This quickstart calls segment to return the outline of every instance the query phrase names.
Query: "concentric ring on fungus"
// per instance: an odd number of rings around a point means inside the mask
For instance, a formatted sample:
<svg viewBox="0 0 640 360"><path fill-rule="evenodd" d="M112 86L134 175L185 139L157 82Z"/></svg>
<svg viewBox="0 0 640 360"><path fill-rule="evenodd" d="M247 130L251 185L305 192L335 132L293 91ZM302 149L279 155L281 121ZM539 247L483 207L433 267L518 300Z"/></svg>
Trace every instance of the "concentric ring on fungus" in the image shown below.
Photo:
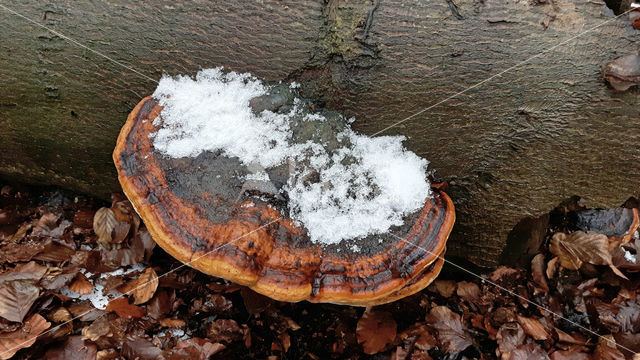
<svg viewBox="0 0 640 360"><path fill-rule="evenodd" d="M440 272L447 239L455 219L454 207L449 197L437 187L432 187L432 196L427 198L422 209L406 217L404 225L393 227L390 231L402 237L404 241L391 234L379 234L331 245L320 245L309 240L305 228L297 226L267 199L258 199L224 189L241 189L242 184L225 178L231 173L243 172L243 165L238 161L213 152L205 152L193 158L168 158L155 150L151 134L157 131L154 121L163 111L157 100L150 96L141 101L130 114L119 136L113 155L123 190L143 220L156 242L175 258L202 272L230 280L277 300L293 302L301 301L320 302L366 306L391 302L419 291L428 285Z"/></svg>

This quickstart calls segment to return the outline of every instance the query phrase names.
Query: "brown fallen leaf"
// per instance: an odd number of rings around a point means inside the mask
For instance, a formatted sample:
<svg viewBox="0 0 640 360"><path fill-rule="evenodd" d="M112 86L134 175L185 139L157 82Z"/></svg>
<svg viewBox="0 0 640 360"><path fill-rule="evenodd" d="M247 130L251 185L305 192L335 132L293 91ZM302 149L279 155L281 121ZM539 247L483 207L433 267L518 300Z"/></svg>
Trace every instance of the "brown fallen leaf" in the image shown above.
<svg viewBox="0 0 640 360"><path fill-rule="evenodd" d="M98 243L100 244L108 250L111 250L112 233L116 226L118 221L117 221L114 213L110 208L102 207L95 213L93 221L93 229L97 236L98 234Z"/></svg>
<svg viewBox="0 0 640 360"><path fill-rule="evenodd" d="M291 345L291 339L289 334L287 333L289 332L285 332L281 334L280 335L278 338L282 347L283 352L286 353L287 353Z"/></svg>
<svg viewBox="0 0 640 360"><path fill-rule="evenodd" d="M588 231L577 231L568 235L563 233L557 233L553 235L549 249L554 255L558 256L560 265L570 270L578 270L584 262L596 265L607 265L619 276L626 279L626 276L619 271L612 263L612 257L608 247L609 241L606 235Z"/></svg>
<svg viewBox="0 0 640 360"><path fill-rule="evenodd" d="M502 325L498 331L496 335L496 341L498 345L497 351L502 359L509 359L512 352L518 348L524 342L525 336L524 330L522 328L517 322L510 322Z"/></svg>
<svg viewBox="0 0 640 360"><path fill-rule="evenodd" d="M543 254L538 254L532 259L531 264L532 278L538 289L544 293L549 292L549 288L545 274L545 258Z"/></svg>
<svg viewBox="0 0 640 360"><path fill-rule="evenodd" d="M185 321L181 319L177 319L165 318L160 320L160 324L162 327L175 328L181 328L185 326Z"/></svg>
<svg viewBox="0 0 640 360"><path fill-rule="evenodd" d="M385 311L379 311L368 308L363 314L357 324L356 332L357 340L363 347L365 354L375 354L383 350L387 345L391 343L396 336L397 329L397 325L391 314Z"/></svg>
<svg viewBox="0 0 640 360"><path fill-rule="evenodd" d="M152 298L158 286L158 276L153 268L150 267L145 269L143 273L137 278L123 285L118 287L118 291L119 291L125 294L131 294L134 299L134 304L138 305L146 302Z"/></svg>
<svg viewBox="0 0 640 360"><path fill-rule="evenodd" d="M473 344L471 335L467 332L466 327L462 321L461 317L445 306L437 306L432 308L426 318L428 324L430 324L437 332L437 338L443 350L448 354L460 352Z"/></svg>
<svg viewBox="0 0 640 360"><path fill-rule="evenodd" d="M437 280L433 282L433 286L438 293L442 296L446 298L450 297L454 294L456 290L457 284L455 281L451 280Z"/></svg>
<svg viewBox="0 0 640 360"><path fill-rule="evenodd" d="M15 280L1 283L0 286L0 316L1 316L10 321L21 322L35 301L36 301L40 294L39 289L32 280Z"/></svg>
<svg viewBox="0 0 640 360"><path fill-rule="evenodd" d="M81 336L72 336L67 338L64 344L60 347L48 350L44 356L48 360L95 360L97 357L97 345L90 343L84 341Z"/></svg>
<svg viewBox="0 0 640 360"><path fill-rule="evenodd" d="M7 333L3 333L0 337L0 359L5 360L11 358L19 349L27 348L34 344L38 336L43 332L50 327L51 324L38 314L34 314L26 320L21 329Z"/></svg>
<svg viewBox="0 0 640 360"><path fill-rule="evenodd" d="M529 318L518 315L517 318L518 322L524 330L526 334L530 336L536 340L546 340L550 337L544 326L540 322L540 321L534 318Z"/></svg>
<svg viewBox="0 0 640 360"><path fill-rule="evenodd" d="M243 331L236 321L231 319L218 319L207 324L207 337L216 342L224 342L228 343L242 339L243 335Z"/></svg>
<svg viewBox="0 0 640 360"><path fill-rule="evenodd" d="M606 335L599 338L597 347L594 352L594 359L605 360L625 360L624 354L617 348L615 339L614 339L613 335Z"/></svg>
<svg viewBox="0 0 640 360"><path fill-rule="evenodd" d="M70 284L69 289L79 294L86 295L91 293L93 289L93 285L89 281L84 274L78 272L76 275L75 280Z"/></svg>
<svg viewBox="0 0 640 360"><path fill-rule="evenodd" d="M40 265L33 261L31 261L27 263L22 263L17 265L12 269L7 270L0 275L0 283L7 281L18 280L29 280L38 281L48 272L48 267Z"/></svg>
<svg viewBox="0 0 640 360"><path fill-rule="evenodd" d="M118 316L128 318L139 318L145 315L145 309L129 303L128 299L124 297L120 297L110 301L105 310L106 311L111 311L115 312Z"/></svg>
<svg viewBox="0 0 640 360"><path fill-rule="evenodd" d="M191 338L184 340L178 340L174 349L178 350L183 349L187 351L190 355L190 359L204 360L208 359L213 355L225 349L227 347L220 343L213 343L206 339L198 338Z"/></svg>
<svg viewBox="0 0 640 360"><path fill-rule="evenodd" d="M459 281L457 287L456 294L464 300L472 302L475 300L478 300L481 294L480 290L477 284L471 282L463 281Z"/></svg>

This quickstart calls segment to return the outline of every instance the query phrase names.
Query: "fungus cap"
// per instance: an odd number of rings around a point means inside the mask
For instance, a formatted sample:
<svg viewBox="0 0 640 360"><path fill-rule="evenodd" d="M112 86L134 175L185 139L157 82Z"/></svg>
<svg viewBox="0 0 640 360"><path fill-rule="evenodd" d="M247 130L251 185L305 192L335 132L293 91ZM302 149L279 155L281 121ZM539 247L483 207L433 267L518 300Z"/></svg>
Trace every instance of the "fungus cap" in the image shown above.
<svg viewBox="0 0 640 360"><path fill-rule="evenodd" d="M228 175L246 172L246 166L237 160L216 152L206 151L194 157L171 158L162 154L154 147L153 135L158 129L156 120L163 108L157 99L150 96L141 101L130 114L120 133L113 156L123 190L145 223L155 241L166 251L180 261L202 272L230 280L277 300L295 302L303 300L365 306L390 302L417 292L429 284L440 272L447 238L455 220L454 207L449 197L438 188L432 188L432 196L427 198L422 209L406 216L404 225L392 228L395 234L379 234L348 242L324 245L310 241L305 229L283 215L284 211L273 204L284 200L251 196L241 192L244 184Z"/></svg>

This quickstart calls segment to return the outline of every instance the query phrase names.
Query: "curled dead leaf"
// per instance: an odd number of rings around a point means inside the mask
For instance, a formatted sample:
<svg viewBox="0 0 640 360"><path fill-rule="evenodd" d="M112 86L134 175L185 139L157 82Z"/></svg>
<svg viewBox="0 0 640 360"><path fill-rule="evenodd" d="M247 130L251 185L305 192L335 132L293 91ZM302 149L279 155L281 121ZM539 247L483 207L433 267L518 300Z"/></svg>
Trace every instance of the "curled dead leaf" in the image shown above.
<svg viewBox="0 0 640 360"><path fill-rule="evenodd" d="M546 293L550 290L545 275L545 258L543 254L538 254L531 260L531 265L532 277L536 285L542 292Z"/></svg>
<svg viewBox="0 0 640 360"><path fill-rule="evenodd" d="M362 344L365 354L375 354L383 350L386 346L392 342L396 335L397 329L397 324L389 312L373 310L369 308L363 314L357 324L356 334L358 343Z"/></svg>
<svg viewBox="0 0 640 360"><path fill-rule="evenodd" d="M552 253L558 257L560 265L570 270L576 270L580 268L584 262L596 265L608 265L617 275L626 279L626 276L619 271L612 263L612 257L608 247L609 241L606 235L588 231L577 231L568 235L563 233L557 233L553 235L549 249Z"/></svg>
<svg viewBox="0 0 640 360"><path fill-rule="evenodd" d="M89 281L84 274L78 272L76 275L75 280L69 285L69 289L79 294L86 295L91 293L93 289L93 285Z"/></svg>

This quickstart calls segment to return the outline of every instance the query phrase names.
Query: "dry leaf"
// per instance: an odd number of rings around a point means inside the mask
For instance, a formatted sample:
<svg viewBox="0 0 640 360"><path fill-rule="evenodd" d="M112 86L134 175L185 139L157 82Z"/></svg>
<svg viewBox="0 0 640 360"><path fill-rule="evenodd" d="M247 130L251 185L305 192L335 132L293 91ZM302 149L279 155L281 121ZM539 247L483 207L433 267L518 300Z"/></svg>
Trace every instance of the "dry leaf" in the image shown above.
<svg viewBox="0 0 640 360"><path fill-rule="evenodd" d="M501 356L502 359L508 359L513 351L524 342L525 336L524 330L522 328L517 322L509 322L502 325L498 331L496 335L496 341L498 345L498 349L497 350Z"/></svg>
<svg viewBox="0 0 640 360"><path fill-rule="evenodd" d="M233 341L242 339L243 335L243 331L240 327L235 320L229 319L219 319L214 321L207 324L207 336L211 339L216 342L225 342L229 343Z"/></svg>
<svg viewBox="0 0 640 360"><path fill-rule="evenodd" d="M146 302L152 298L158 286L158 276L153 268L150 267L145 269L143 273L136 279L130 281L122 286L118 287L119 291L125 294L131 294L134 299L134 304L138 305Z"/></svg>
<svg viewBox="0 0 640 360"><path fill-rule="evenodd" d="M93 285L89 281L84 274L78 272L74 280L69 287L69 289L79 294L86 295L91 293L93 289Z"/></svg>
<svg viewBox="0 0 640 360"><path fill-rule="evenodd" d="M614 339L613 335L606 335L599 338L597 347L594 352L594 359L605 360L625 360L625 357L621 351L617 348L615 339Z"/></svg>
<svg viewBox="0 0 640 360"><path fill-rule="evenodd" d="M0 274L0 283L7 281L20 280L29 280L38 281L48 272L48 268L40 265L33 261L26 263L22 263L15 266L15 268L6 271Z"/></svg>
<svg viewBox="0 0 640 360"><path fill-rule="evenodd" d="M462 299L467 301L471 301L479 299L481 293L479 288L477 284L471 282L463 281L459 281L457 287L456 294Z"/></svg>
<svg viewBox="0 0 640 360"><path fill-rule="evenodd" d="M452 280L438 280L434 281L433 285L438 293L442 296L446 298L447 298L453 295L453 294L456 290L456 286L457 286L456 282Z"/></svg>
<svg viewBox="0 0 640 360"><path fill-rule="evenodd" d="M110 323L106 316L105 317L101 317L92 322L90 325L83 328L81 333L83 339L87 339L95 342L104 336L109 337L113 335Z"/></svg>
<svg viewBox="0 0 640 360"><path fill-rule="evenodd" d="M612 257L608 247L609 241L606 235L588 231L577 231L568 235L561 233L557 233L553 235L549 249L554 255L558 256L560 264L564 267L571 270L578 270L584 261L594 265L607 265L620 277L626 278L616 267L612 265Z"/></svg>
<svg viewBox="0 0 640 360"><path fill-rule="evenodd" d="M530 336L536 340L546 340L549 338L549 334L539 320L533 318L529 318L518 315L517 318L518 322L524 330L526 334Z"/></svg>
<svg viewBox="0 0 640 360"><path fill-rule="evenodd" d="M0 316L1 316L10 321L21 322L33 304L39 296L40 292L34 281L24 280L17 280L13 281L10 281L0 284Z"/></svg>
<svg viewBox="0 0 640 360"><path fill-rule="evenodd" d="M559 258L556 256L551 259L547 264L546 270L545 273L548 279L553 279L557 270L558 260Z"/></svg>
<svg viewBox="0 0 640 360"><path fill-rule="evenodd" d="M87 343L83 340L81 336L71 336L66 341L64 345L60 347L48 350L45 355L46 360L95 360L97 356L97 347L95 344Z"/></svg>
<svg viewBox="0 0 640 360"><path fill-rule="evenodd" d="M185 326L185 321L181 319L177 319L165 318L160 320L160 324L162 327L175 328L181 328Z"/></svg>
<svg viewBox="0 0 640 360"><path fill-rule="evenodd" d="M104 246L108 251L111 247L112 233L115 228L117 224L116 218L112 210L106 207L102 207L95 213L93 221L93 228L94 232L98 235L98 242Z"/></svg>
<svg viewBox="0 0 640 360"><path fill-rule="evenodd" d="M51 324L44 319L40 314L35 314L28 318L25 322L21 329L7 333L3 333L0 337L0 359L3 360L11 358L19 349L27 348L34 344L38 336L43 332L50 327Z"/></svg>
<svg viewBox="0 0 640 360"><path fill-rule="evenodd" d="M288 352L289 349L291 345L291 341L290 336L288 333L289 332L284 332L278 337L282 346L282 348L285 353Z"/></svg>
<svg viewBox="0 0 640 360"><path fill-rule="evenodd" d="M119 297L109 302L105 310L106 311L112 311L119 315L117 316L128 318L138 318L143 317L145 313L144 309L134 305L130 304L127 298L123 297Z"/></svg>
<svg viewBox="0 0 640 360"><path fill-rule="evenodd" d="M449 354L459 352L464 350L468 347L472 345L471 337L462 321L461 317L445 306L437 306L432 308L427 317L427 321L437 332L437 337L444 351Z"/></svg>
<svg viewBox="0 0 640 360"><path fill-rule="evenodd" d="M227 347L222 344L218 343L212 343L206 339L198 338L197 337L184 340L178 340L174 349L184 349L188 351L191 356L191 359L197 359L204 360L208 359L213 355L221 351Z"/></svg>
<svg viewBox="0 0 640 360"><path fill-rule="evenodd" d="M362 344L365 354L375 354L383 350L386 346L392 342L396 335L397 325L391 314L389 312L367 309L363 314L357 324L356 333L358 343Z"/></svg>
<svg viewBox="0 0 640 360"><path fill-rule="evenodd" d="M531 265L532 277L537 287L545 293L549 292L549 289L546 277L545 276L545 256L542 254L538 254L531 260Z"/></svg>

